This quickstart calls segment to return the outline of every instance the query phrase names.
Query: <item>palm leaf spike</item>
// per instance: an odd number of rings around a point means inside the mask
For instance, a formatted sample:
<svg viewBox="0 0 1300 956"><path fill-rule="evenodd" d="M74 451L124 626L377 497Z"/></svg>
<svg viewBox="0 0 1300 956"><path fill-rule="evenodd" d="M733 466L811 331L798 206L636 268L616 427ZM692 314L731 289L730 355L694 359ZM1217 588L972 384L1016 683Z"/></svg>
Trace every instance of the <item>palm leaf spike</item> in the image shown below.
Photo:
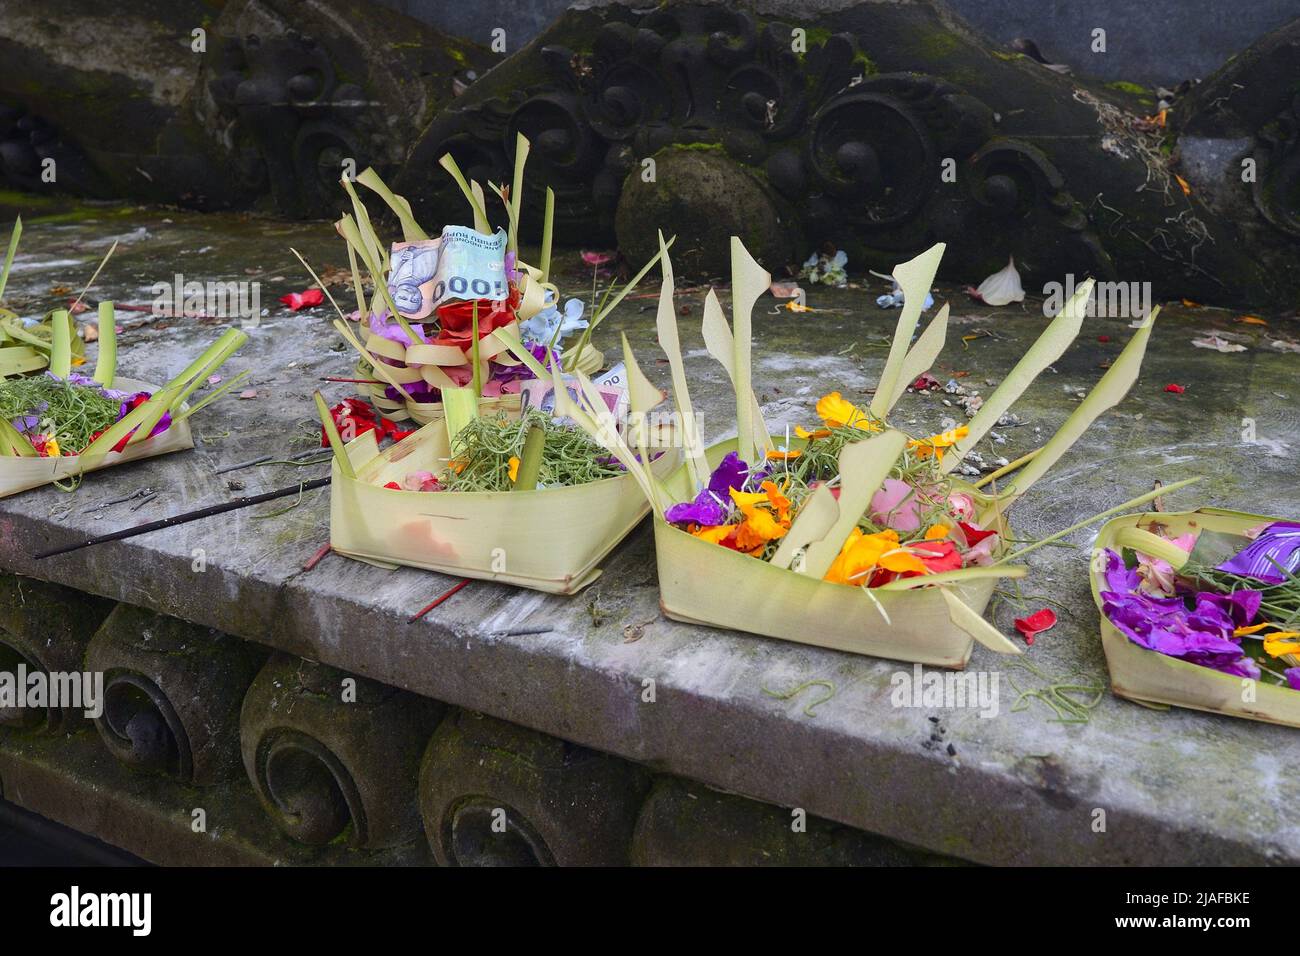
<svg viewBox="0 0 1300 956"><path fill-rule="evenodd" d="M733 370L732 377L736 399L738 434L738 453L742 461L753 464L755 448L754 433L755 424L751 361L752 339L752 310L759 297L771 287L771 277L750 255L738 237L732 236L730 240L732 279Z"/></svg>
<svg viewBox="0 0 1300 956"><path fill-rule="evenodd" d="M546 189L546 196L541 251L539 269L542 275L542 283L548 283L550 279L550 270L552 251L554 214L555 210L555 195L553 190L549 185Z"/></svg>
<svg viewBox="0 0 1300 956"><path fill-rule="evenodd" d="M485 211L481 216L475 211L474 227L477 232L488 235L493 233ZM485 209L486 204L484 192L480 184L476 181L472 181L470 186L477 203L476 209Z"/></svg>
<svg viewBox="0 0 1300 956"><path fill-rule="evenodd" d="M1023 654L1023 649L1013 643L966 603L948 586L940 586L939 590L948 606L950 620L977 641L995 652L1016 655Z"/></svg>
<svg viewBox="0 0 1300 956"><path fill-rule="evenodd" d="M508 250L518 255L519 243L519 230L522 207L522 200L524 169L530 150L530 141L519 131L516 137L516 148L510 199L511 230L508 239Z"/></svg>
<svg viewBox="0 0 1300 956"><path fill-rule="evenodd" d="M93 380L106 387L111 387L116 371L116 336L114 303L110 301L100 301L97 308L98 328L98 355Z"/></svg>
<svg viewBox="0 0 1300 956"><path fill-rule="evenodd" d="M512 484L511 491L527 491L536 489L545 446L545 430L534 422L528 426L527 432L519 458L519 464L515 479Z"/></svg>
<svg viewBox="0 0 1300 956"><path fill-rule="evenodd" d="M0 457L37 457L38 453L35 448L25 436L14 427L8 419L0 417Z"/></svg>
<svg viewBox="0 0 1300 956"><path fill-rule="evenodd" d="M600 307L593 315L580 337L578 345L572 349L572 357L568 371L576 369L578 360L599 324L608 316L639 283L661 258L666 256L666 250L671 248L676 240L675 235L663 245L661 236L661 248L611 299L612 285L603 295Z"/></svg>
<svg viewBox="0 0 1300 956"><path fill-rule="evenodd" d="M516 330L510 330L507 326L493 331L491 335L508 348L530 371L537 378L544 381L549 380L553 374L541 364L523 344Z"/></svg>
<svg viewBox="0 0 1300 956"><path fill-rule="evenodd" d="M115 240L105 255L87 283L79 295L70 308L70 311L75 314L78 307L91 287L93 286L100 273L114 253L118 245L118 241Z"/></svg>
<svg viewBox="0 0 1300 956"><path fill-rule="evenodd" d="M452 177L471 207L477 229L479 222L486 223L487 217L480 195L476 194L467 181L455 160L449 152L440 158L439 163Z"/></svg>
<svg viewBox="0 0 1300 956"><path fill-rule="evenodd" d="M1088 395L1043 447L1038 454L1016 477L1013 491L1002 499L1000 507L1005 508L1030 489L1070 448L1090 425L1103 413L1121 401L1138 378L1147 344L1160 310L1157 306Z"/></svg>
<svg viewBox="0 0 1300 956"><path fill-rule="evenodd" d="M734 358L735 348L733 336L715 291L711 288L706 295L703 313L702 330L706 348L710 355L724 367L735 389L736 381ZM764 457L774 446L760 406L751 386L748 399L752 408L751 419L754 448L762 450Z"/></svg>
<svg viewBox="0 0 1300 956"><path fill-rule="evenodd" d="M479 320L478 299L472 301L472 326L471 349L472 383L473 393L476 399L482 397L483 368L481 367L479 333L480 325Z"/></svg>
<svg viewBox="0 0 1300 956"><path fill-rule="evenodd" d="M51 349L49 371L59 378L66 379L71 372L71 343L72 329L74 322L68 310L56 310L51 316Z"/></svg>
<svg viewBox="0 0 1300 956"><path fill-rule="evenodd" d="M908 387L932 367L945 345L949 314L949 304L945 302L938 313L921 334L907 354L903 363L902 372L896 383L893 394L889 400L886 415L891 410Z"/></svg>
<svg viewBox="0 0 1300 956"><path fill-rule="evenodd" d="M371 257L355 221L349 215L340 220L340 228L345 238L367 266L376 287L376 296L380 297L408 339L408 344L414 345L422 341L417 335L406 318L398 311L387 286L385 270Z"/></svg>
<svg viewBox="0 0 1300 956"><path fill-rule="evenodd" d="M239 329L230 329L216 342L216 347L205 353L208 360L201 365L197 362L181 376L185 381L179 395L172 401L168 410L174 415L179 413L184 402L219 368L247 341L248 335ZM143 439L138 431L131 441L132 444Z"/></svg>
<svg viewBox="0 0 1300 956"><path fill-rule="evenodd" d="M549 371L556 402L555 409L557 415L569 418L615 456L634 479L658 516L662 517L656 497L648 478L647 471L629 450L618 434L617 425L599 393L586 376L579 372L574 374L580 388L579 398L575 400L564 383L560 369L553 362Z"/></svg>
<svg viewBox="0 0 1300 956"><path fill-rule="evenodd" d="M356 177L356 181L370 189L381 197L398 218L402 226L404 240L408 242L423 241L430 238L414 219L409 202L403 197L395 195L373 168L368 168Z"/></svg>
<svg viewBox="0 0 1300 956"><path fill-rule="evenodd" d="M350 479L355 479L355 472L345 446L340 435L336 424L326 402L320 391L316 390L313 394L314 402L335 461L343 477Z"/></svg>
<svg viewBox="0 0 1300 956"><path fill-rule="evenodd" d="M651 473L648 461L639 461L620 435L617 421L593 382L583 372L575 372L583 402L589 410L589 415L596 423L603 437L600 442L617 457L632 473L640 486L643 493L657 515L661 514L661 503L656 492L657 483Z"/></svg>
<svg viewBox="0 0 1300 956"><path fill-rule="evenodd" d="M669 362L674 398L677 408L687 464L693 487L699 489L706 484L710 473L690 396L680 345L676 308L673 300L674 282L672 266L661 230L658 235L663 276L656 319L656 324L660 345Z"/></svg>
<svg viewBox="0 0 1300 956"><path fill-rule="evenodd" d="M368 259L376 264L380 271L375 275L376 283L388 273L390 267L386 245L381 242L369 216L368 211L349 179L345 176L341 182L350 199L353 209L354 220L358 228L358 232L369 254Z"/></svg>
<svg viewBox="0 0 1300 956"><path fill-rule="evenodd" d="M651 383L639 365L625 333L621 333L621 338L628 385L629 405L637 423L636 440L640 460L645 467L646 476L654 494L652 501L657 514L665 508L664 491L650 468L649 444L650 424L648 418L653 409L662 402L663 396L659 389Z"/></svg>
<svg viewBox="0 0 1300 956"><path fill-rule="evenodd" d="M357 304L358 320L367 323L370 311L365 298L356 252L350 241L346 243L354 291ZM342 237L341 222L334 224Z"/></svg>
<svg viewBox="0 0 1300 956"><path fill-rule="evenodd" d="M790 529L783 537L770 562L774 566L785 569L790 568L797 552L817 541L823 540L834 525L839 514L839 508L829 483L823 481L805 501L799 510Z"/></svg>
<svg viewBox="0 0 1300 956"><path fill-rule="evenodd" d="M1083 322L1094 283L1091 279L1083 283L992 394L985 401L969 424L967 436L958 442L944 457L941 466L943 473L950 473L968 452L979 442L1044 370L1058 360L1077 336Z"/></svg>
<svg viewBox="0 0 1300 956"><path fill-rule="evenodd" d="M341 308L330 292L326 285L298 251L291 247L291 251L311 276L335 309L340 319L346 320L346 317Z"/></svg>
<svg viewBox="0 0 1300 956"><path fill-rule="evenodd" d="M180 408L172 413L173 422L182 421L211 404L241 385L254 373L251 369L245 369L206 395L199 401L187 407Z"/></svg>
<svg viewBox="0 0 1300 956"><path fill-rule="evenodd" d="M22 232L22 222L21 217L17 217L13 226L2 267L0 267L0 300L3 300L4 293Z"/></svg>
<svg viewBox="0 0 1300 956"><path fill-rule="evenodd" d="M904 295L904 301L887 360L869 410L873 418L883 421L888 410L888 403L896 388L909 347L940 262L946 247L944 243L939 243L911 260L895 267L892 274Z"/></svg>

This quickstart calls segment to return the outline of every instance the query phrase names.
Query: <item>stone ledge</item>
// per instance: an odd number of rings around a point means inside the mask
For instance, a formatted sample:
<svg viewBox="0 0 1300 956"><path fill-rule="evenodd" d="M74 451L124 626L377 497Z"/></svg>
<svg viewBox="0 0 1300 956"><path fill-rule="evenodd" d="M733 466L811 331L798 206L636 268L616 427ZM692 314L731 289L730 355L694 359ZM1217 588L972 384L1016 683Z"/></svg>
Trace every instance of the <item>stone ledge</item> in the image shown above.
<svg viewBox="0 0 1300 956"><path fill-rule="evenodd" d="M0 501L0 567L176 616L714 786L946 854L986 863L1300 863L1300 825L1289 811L1300 799L1300 778L1291 772L1300 739L1293 730L1189 711L1154 712L1106 694L1086 727L1052 724L1036 709L1015 713L1004 660L977 647L970 669L1003 673L1000 716L985 720L972 711L891 707L890 678L908 666L662 620L649 530L643 526L612 554L594 588L570 600L476 582L415 625L405 621L456 579L404 569L390 573L332 555L308 573L301 566L328 538L327 496L310 492L296 508L270 518L245 511L38 563L29 556L40 549L227 499L226 478L241 478L251 494L321 473L315 469L265 468L215 477L212 468L283 450L308 415L316 376L350 374L350 357L320 344L333 335L319 318L272 316L222 374L254 369L259 401L226 400L199 417L195 451L94 474L72 498L49 488ZM1016 524L1030 538L1149 490L1151 480L1206 473L1211 479L1169 506L1211 504L1261 512L1300 513L1292 461L1239 441L1242 415L1257 420L1261 437L1294 440L1291 403L1270 396L1294 371L1294 357L1256 348L1235 360L1189 346L1189 325L1174 306L1155 330L1145 373L1132 395L1099 424L1017 510ZM866 293L817 289L816 305L832 312L799 322L755 316L757 369L771 425L806 423L811 401L830 389L862 390L874 383L884 356L878 348L842 356L846 343L884 340L897 317L866 304ZM1029 658L1048 673L1108 683L1081 550L1046 548L1034 553L1025 589L1061 603L1063 621L1036 643ZM1071 406L1060 386L1092 384L1102 357L1089 335L1105 330L1118 344L1128 333L1123 319L1099 319L1016 409L1031 425L1014 430L1003 454L1020 455L1063 420ZM949 290L937 290L957 307L956 326L993 323L998 333L965 346L954 330L936 374L967 368L994 379L1006 372L1045 324L1040 315L1007 310L991 318ZM214 237L210 223L177 215L146 254L167 262L188 244L217 242L226 260L281 262L292 235L264 236L254 227ZM216 334L209 326L180 325L123 336L120 367L165 379ZM701 351L688 352L688 372L698 406L725 408L726 376ZM627 301L611 319L644 358L654 354L653 317ZM808 695L780 702L762 689L786 690L811 679L832 681L836 696L805 717ZM923 427L946 413L936 399L904 396L897 418L903 427ZM97 520L85 508L145 487L161 494L136 512L121 504ZM308 258L338 255L315 226L301 227ZM1196 382L1192 405L1159 392L1170 381ZM549 626L550 634L503 637L488 633L516 626ZM640 702L645 679L656 681L656 704ZM1092 832L1094 809L1106 810L1107 833ZM627 644L623 628L645 622L642 638ZM205 549L206 571L192 571L196 548ZM1008 607L995 620L1011 634ZM250 510L264 516L290 500ZM587 610L596 596L599 624ZM1069 539L1086 549L1087 533Z"/></svg>

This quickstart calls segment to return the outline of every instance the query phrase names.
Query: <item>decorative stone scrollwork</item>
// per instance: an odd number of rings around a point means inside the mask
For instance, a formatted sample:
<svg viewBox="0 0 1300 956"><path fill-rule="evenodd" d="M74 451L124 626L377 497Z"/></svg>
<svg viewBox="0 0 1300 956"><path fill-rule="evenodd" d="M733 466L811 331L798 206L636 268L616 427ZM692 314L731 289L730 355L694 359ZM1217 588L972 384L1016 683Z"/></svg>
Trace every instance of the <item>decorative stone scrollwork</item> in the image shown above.
<svg viewBox="0 0 1300 956"><path fill-rule="evenodd" d="M1254 156L1258 165L1257 175L1252 187L1252 198L1256 207L1270 224L1293 238L1300 238L1300 92L1292 97L1288 108L1284 110L1258 132Z"/></svg>
<svg viewBox="0 0 1300 956"><path fill-rule="evenodd" d="M219 54L223 67L208 83L210 95L236 146L237 163L245 188L254 193L269 186L279 208L293 216L329 207L348 158L359 172L374 158L368 143L379 121L360 86L340 80L326 49L313 38L289 29L283 36L225 37Z"/></svg>
<svg viewBox="0 0 1300 956"><path fill-rule="evenodd" d="M0 182L14 188L38 193L56 190L101 196L106 190L103 180L94 173L81 151L68 143L55 127L42 118L20 108L0 103ZM46 176L47 161L53 161L57 176Z"/></svg>
<svg viewBox="0 0 1300 956"><path fill-rule="evenodd" d="M126 605L118 605L92 638L86 651L86 669L104 674L104 707L95 724L105 745L119 761L134 769L166 773L188 784L203 786L218 783L236 774L239 768L238 707L266 653L261 649L225 634Z"/></svg>
<svg viewBox="0 0 1300 956"><path fill-rule="evenodd" d="M83 672L86 647L92 635L113 608L112 602L66 588L9 575L0 575L0 672L18 677L20 664L28 675L37 672L67 674ZM73 733L88 725L83 707L69 705L49 706L54 701L48 701L45 707L0 707L0 726L54 734Z"/></svg>
<svg viewBox="0 0 1300 956"><path fill-rule="evenodd" d="M649 773L643 768L528 729L470 712L458 711L445 720L429 742L420 773L419 794L426 835L438 864L460 866L529 865L627 865L631 836L641 802L650 785Z"/></svg>
<svg viewBox="0 0 1300 956"><path fill-rule="evenodd" d="M265 811L282 832L301 843L320 846L343 836L354 848L375 849L399 846L419 837L420 821L414 786L420 755L443 713L442 704L322 665L279 654L271 658L251 686L241 708L240 733L244 767Z"/></svg>
<svg viewBox="0 0 1300 956"><path fill-rule="evenodd" d="M590 49L575 50L578 35L557 31L535 56L502 66L426 130L397 186L432 221L464 218L463 201L435 168L441 154L450 150L465 169L469 157L480 180L507 182L514 134L522 130L532 142L523 231L537 234L546 185L557 191L557 240L588 244L613 241L634 261L653 255L655 226L686 239L673 254L682 275L723 275L726 270L724 229L731 229L774 272L802 257L809 242L835 241L856 258L885 250L895 259L978 221L1050 230L1050 237L1027 237L1032 247L1076 251L1082 238L1090 263L1106 260L1057 171L1037 150L999 138L992 108L948 81L920 73L879 73L850 33L822 33L798 46L792 25L723 6L678 3L640 15L622 6L603 8L599 25L584 22L581 30L594 35ZM940 173L945 159L962 166L962 186L945 184Z"/></svg>

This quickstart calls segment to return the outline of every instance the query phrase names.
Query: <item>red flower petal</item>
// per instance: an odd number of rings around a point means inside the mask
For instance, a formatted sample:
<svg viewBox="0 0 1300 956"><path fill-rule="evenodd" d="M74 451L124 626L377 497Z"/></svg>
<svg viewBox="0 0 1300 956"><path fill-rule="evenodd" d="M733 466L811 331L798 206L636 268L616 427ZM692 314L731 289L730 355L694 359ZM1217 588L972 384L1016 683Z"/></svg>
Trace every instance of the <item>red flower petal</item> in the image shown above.
<svg viewBox="0 0 1300 956"><path fill-rule="evenodd" d="M958 524L965 535L968 545L972 547L978 544L983 540L998 533L996 530L986 530L980 529L966 522L959 521Z"/></svg>
<svg viewBox="0 0 1300 956"><path fill-rule="evenodd" d="M383 486L384 488L398 490L402 490L401 485L396 482L392 482L390 481Z"/></svg>
<svg viewBox="0 0 1300 956"><path fill-rule="evenodd" d="M1014 626L1024 637L1028 645L1032 645L1036 635L1052 628L1057 622L1057 614L1049 608L1044 608L1024 618L1014 619Z"/></svg>
<svg viewBox="0 0 1300 956"><path fill-rule="evenodd" d="M934 541L915 542L909 546L931 573L940 573L946 571L955 570L961 567L962 559L953 541L946 539Z"/></svg>
<svg viewBox="0 0 1300 956"><path fill-rule="evenodd" d="M1163 387L1165 392L1180 394L1185 393L1185 387L1174 382Z"/></svg>
<svg viewBox="0 0 1300 956"><path fill-rule="evenodd" d="M318 288L312 288L299 293L290 293L280 297L279 301L295 312L322 304L324 300L324 295L322 290Z"/></svg>

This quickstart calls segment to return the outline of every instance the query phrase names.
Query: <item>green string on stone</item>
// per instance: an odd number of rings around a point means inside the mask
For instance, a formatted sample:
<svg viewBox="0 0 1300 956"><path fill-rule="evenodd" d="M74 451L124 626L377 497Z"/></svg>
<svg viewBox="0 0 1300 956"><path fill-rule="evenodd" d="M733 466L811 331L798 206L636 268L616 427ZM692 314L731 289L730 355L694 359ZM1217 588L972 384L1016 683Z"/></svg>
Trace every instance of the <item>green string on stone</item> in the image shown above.
<svg viewBox="0 0 1300 956"><path fill-rule="evenodd" d="M803 709L804 716L813 717L813 709L831 700L837 693L834 684L826 680L809 680L797 686L786 692L773 691L765 686L761 687L762 692L775 699L785 701L793 699L805 690L815 686L825 687L828 693L824 696L805 705Z"/></svg>
<svg viewBox="0 0 1300 956"><path fill-rule="evenodd" d="M1051 676L1027 661L1015 660L1007 664L1008 679L1019 696L1010 708L1013 713L1020 712L1029 708L1034 700L1039 700L1053 711L1056 716L1048 721L1068 724L1083 724L1089 722L1091 711L1098 706L1105 692L1104 685L1094 684L1072 683L1065 681L1055 681ZM1046 683L1045 687L1022 689L1009 672L1016 669L1023 669ZM1076 699L1069 694L1090 695L1081 700Z"/></svg>

